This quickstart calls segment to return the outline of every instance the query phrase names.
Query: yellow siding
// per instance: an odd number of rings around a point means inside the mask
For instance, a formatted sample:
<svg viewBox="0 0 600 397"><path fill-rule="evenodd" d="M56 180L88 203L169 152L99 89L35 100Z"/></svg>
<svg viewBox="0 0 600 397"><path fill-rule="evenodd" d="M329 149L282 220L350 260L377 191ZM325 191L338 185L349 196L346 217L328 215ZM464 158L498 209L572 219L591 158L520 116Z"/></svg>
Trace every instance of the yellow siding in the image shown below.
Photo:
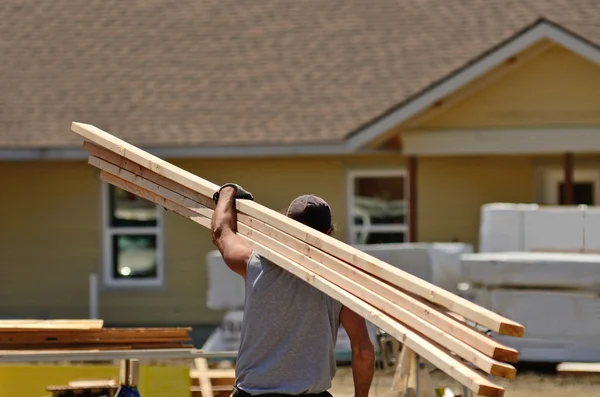
<svg viewBox="0 0 600 397"><path fill-rule="evenodd" d="M0 316L34 316L79 317L87 315L87 299L88 275L97 268L100 242L98 186L93 168L82 163L39 163L0 163L0 178L2 185L0 202Z"/></svg>
<svg viewBox="0 0 600 397"><path fill-rule="evenodd" d="M533 158L527 157L498 157L455 157L421 158L419 164L419 185L418 189L419 205L418 211L419 223L419 240L424 241L458 241L472 243L477 249L481 205L491 202L532 202L534 198L534 165Z"/></svg>
<svg viewBox="0 0 600 397"><path fill-rule="evenodd" d="M419 128L425 129L444 128L462 128L507 127L580 126L600 124L600 67L557 45L553 45L546 51L466 98L439 115L424 122Z"/></svg>
<svg viewBox="0 0 600 397"><path fill-rule="evenodd" d="M88 274L101 271L100 186L95 169L83 162L41 163L0 163L0 178L3 182L3 193L0 197L0 264L0 317L25 316L63 318L86 317L88 313ZM222 312L207 310L205 254L214 248L207 230L177 215L167 213L165 219L166 289L102 289L100 296L100 316L110 324L134 325L155 324L212 324L221 320ZM346 170L361 168L403 167L401 156L386 155L377 157L303 158L235 160L189 160L172 162L217 184L234 181L248 188L260 203L274 209L284 209L295 196L304 193L315 193L329 201L334 210L334 220L338 229L336 237L345 241Z"/></svg>

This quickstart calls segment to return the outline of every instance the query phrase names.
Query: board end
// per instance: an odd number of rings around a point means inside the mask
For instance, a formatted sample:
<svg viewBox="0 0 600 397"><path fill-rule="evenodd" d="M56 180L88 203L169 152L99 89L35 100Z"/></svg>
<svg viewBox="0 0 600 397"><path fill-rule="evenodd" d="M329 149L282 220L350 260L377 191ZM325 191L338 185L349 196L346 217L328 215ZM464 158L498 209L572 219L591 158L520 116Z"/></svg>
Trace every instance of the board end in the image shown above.
<svg viewBox="0 0 600 397"><path fill-rule="evenodd" d="M525 328L524 326L515 322L503 322L500 326L498 332L503 335L511 336L516 337L523 337Z"/></svg>

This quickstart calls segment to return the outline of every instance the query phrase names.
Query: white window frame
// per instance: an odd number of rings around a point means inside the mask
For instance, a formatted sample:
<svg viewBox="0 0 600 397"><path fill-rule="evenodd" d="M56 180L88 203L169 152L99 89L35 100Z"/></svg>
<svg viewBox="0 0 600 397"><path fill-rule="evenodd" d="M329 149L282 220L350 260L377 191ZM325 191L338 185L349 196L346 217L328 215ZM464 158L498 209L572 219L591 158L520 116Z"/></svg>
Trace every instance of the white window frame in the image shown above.
<svg viewBox="0 0 600 397"><path fill-rule="evenodd" d="M347 171L346 187L347 209L347 240L351 246L376 246L376 244L358 244L355 237L357 231L362 229L372 232L403 232L405 236L405 243L410 241L409 231L410 213L410 188L408 171L403 168L395 168L393 169L386 168L382 169L369 169L351 170ZM362 177L404 177L404 187L406 207L405 222L404 224L362 226L355 226L353 213L354 203L354 185L355 179Z"/></svg>
<svg viewBox="0 0 600 397"><path fill-rule="evenodd" d="M163 287L165 280L165 274L164 235L163 231L164 227L164 209L157 205L157 225L153 227L110 227L110 191L108 182L101 181L102 186L101 193L102 209L101 213L102 219L102 274L103 284L108 287L142 288ZM157 257L157 276L153 279L141 279L133 278L129 279L125 278L121 279L113 277L113 268L112 236L121 234L156 235Z"/></svg>

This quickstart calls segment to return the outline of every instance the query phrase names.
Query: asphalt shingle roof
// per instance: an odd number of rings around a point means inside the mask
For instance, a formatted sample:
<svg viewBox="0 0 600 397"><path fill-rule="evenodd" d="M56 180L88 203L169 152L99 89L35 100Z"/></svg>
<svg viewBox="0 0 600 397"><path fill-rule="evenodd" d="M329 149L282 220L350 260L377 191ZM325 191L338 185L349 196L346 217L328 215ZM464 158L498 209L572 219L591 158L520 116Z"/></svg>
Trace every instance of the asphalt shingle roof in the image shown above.
<svg viewBox="0 0 600 397"><path fill-rule="evenodd" d="M330 142L342 140L365 124L459 68L538 19L547 18L596 43L600 43L600 0L518 0L496 1L472 0L326 0L264 0L242 1L143 0L131 1L101 0L5 0L0 3L0 148L53 148L79 145L79 139L69 130L72 120L93 124L132 143L148 147L164 145L170 146Z"/></svg>

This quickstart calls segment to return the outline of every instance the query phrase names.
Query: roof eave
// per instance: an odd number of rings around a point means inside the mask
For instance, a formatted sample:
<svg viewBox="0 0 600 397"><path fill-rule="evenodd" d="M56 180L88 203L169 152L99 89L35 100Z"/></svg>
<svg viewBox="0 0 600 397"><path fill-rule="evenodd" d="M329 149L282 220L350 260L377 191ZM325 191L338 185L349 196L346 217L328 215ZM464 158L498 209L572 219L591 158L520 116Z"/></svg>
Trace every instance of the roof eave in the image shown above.
<svg viewBox="0 0 600 397"><path fill-rule="evenodd" d="M140 146L140 148L158 157L171 159L180 158L197 158L201 159L218 158L247 158L300 157L366 155L388 153L398 153L398 150L373 150L350 147L345 141L333 143L308 144L255 145L239 146L178 146L146 147ZM0 161L27 161L50 160L62 160L66 161L87 159L88 153L81 148L65 148L15 149L0 149Z"/></svg>

